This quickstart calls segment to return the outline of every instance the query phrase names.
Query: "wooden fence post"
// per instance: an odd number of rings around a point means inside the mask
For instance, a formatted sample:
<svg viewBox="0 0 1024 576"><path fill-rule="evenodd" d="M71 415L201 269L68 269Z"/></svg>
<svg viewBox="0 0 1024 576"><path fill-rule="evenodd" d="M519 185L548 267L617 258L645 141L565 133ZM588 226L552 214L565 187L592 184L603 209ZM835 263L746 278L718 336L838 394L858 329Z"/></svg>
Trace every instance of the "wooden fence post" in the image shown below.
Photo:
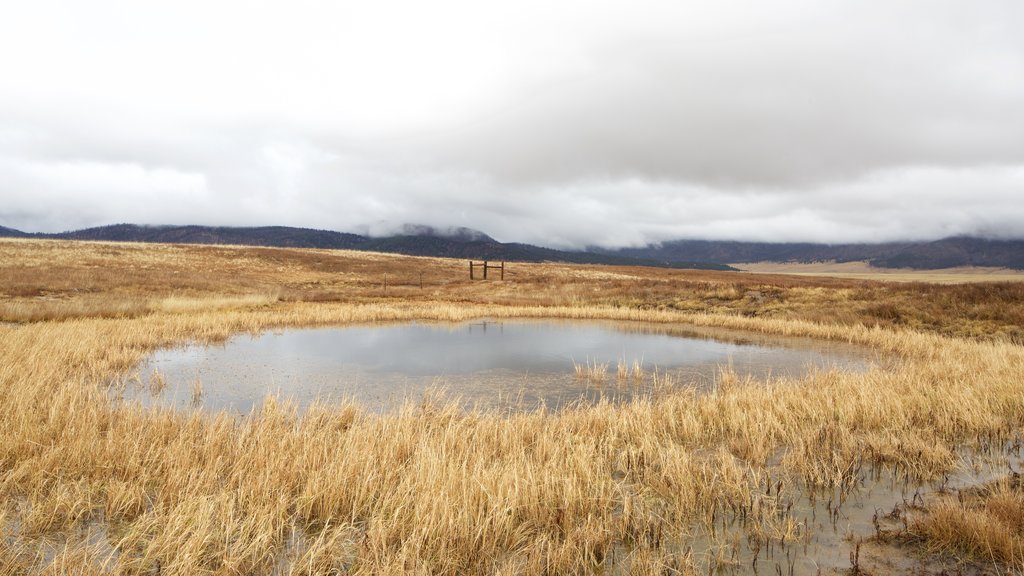
<svg viewBox="0 0 1024 576"><path fill-rule="evenodd" d="M483 270L482 279L486 280L489 276L489 270L492 269L497 270L500 274L500 279L504 281L505 275L505 262L501 260L500 264L490 264L490 262L486 260L481 263L477 263L470 259L469 264L470 280L475 280L475 272L476 268L480 268ZM421 274L421 284L422 282L422 272Z"/></svg>

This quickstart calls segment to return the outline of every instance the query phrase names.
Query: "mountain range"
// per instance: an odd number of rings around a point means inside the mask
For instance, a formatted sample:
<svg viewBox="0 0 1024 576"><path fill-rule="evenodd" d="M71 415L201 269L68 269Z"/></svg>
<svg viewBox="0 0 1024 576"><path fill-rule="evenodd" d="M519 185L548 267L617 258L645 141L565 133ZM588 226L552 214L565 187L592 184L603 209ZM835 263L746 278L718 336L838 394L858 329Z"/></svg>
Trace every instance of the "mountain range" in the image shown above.
<svg viewBox="0 0 1024 576"><path fill-rule="evenodd" d="M663 261L671 261L680 257L699 262L729 263L778 262L843 262L866 261L876 267L885 268L937 269L966 266L1001 267L1024 270L1024 240L1002 240L967 237L951 237L934 241L864 244L763 243L751 242L691 240L672 241L640 248L631 248L614 250L591 248L595 252Z"/></svg>
<svg viewBox="0 0 1024 576"><path fill-rule="evenodd" d="M442 229L419 225L408 225L392 236L376 237L326 230L278 226L253 227L169 226L147 226L131 224L118 224L57 233L30 233L0 226L0 237L18 237L139 242L211 244L361 250L424 256L531 262L552 261L592 264L633 265L725 270L732 269L729 264L759 262L838 262L867 261L876 267L893 268L937 269L960 266L986 266L1024 269L1024 240L1000 240L966 237L953 237L934 241L864 244L771 243L695 240L677 240L640 248L608 249L591 247L583 251L565 251L525 244L499 242L482 232L466 228Z"/></svg>
<svg viewBox="0 0 1024 576"><path fill-rule="evenodd" d="M518 262L555 261L586 264L633 265L720 270L735 270L724 264L683 261L666 262L625 255L564 251L518 243L502 243L481 232L466 228L452 228L442 229L419 225L407 225L393 236L375 237L325 230L278 226L254 227L217 227L192 225L176 226L147 226L131 224L116 224L58 233L28 233L0 226L0 236L99 241L243 245L250 246L339 249L395 253L408 255Z"/></svg>

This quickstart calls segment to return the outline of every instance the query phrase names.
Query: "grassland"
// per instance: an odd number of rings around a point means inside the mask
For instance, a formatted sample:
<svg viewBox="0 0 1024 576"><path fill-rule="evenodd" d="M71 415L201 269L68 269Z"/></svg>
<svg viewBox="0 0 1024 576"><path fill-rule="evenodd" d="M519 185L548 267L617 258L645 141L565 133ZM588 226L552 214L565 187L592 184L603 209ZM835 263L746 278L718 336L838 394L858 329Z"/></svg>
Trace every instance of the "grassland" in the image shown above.
<svg viewBox="0 0 1024 576"><path fill-rule="evenodd" d="M981 282L1011 282L1024 281L1024 271L1005 268L969 266L934 270L896 269L875 267L864 261L852 262L784 263L736 263L731 265L741 270L764 274L787 274L801 276L820 276L862 280L880 280L890 282L920 282L950 284Z"/></svg>
<svg viewBox="0 0 1024 576"><path fill-rule="evenodd" d="M848 491L868 472L910 479L938 478L964 465L964 453L1002 454L1020 440L1024 414L1024 283L945 285L788 276L549 264L511 265L504 281L471 282L463 261L331 251L0 240L0 573L235 574L423 573L432 574L695 573L736 562L737 551L799 543L810 528L791 508L796 497ZM727 374L709 394L678 392L624 405L601 404L562 411L507 414L464 411L442 400L410 403L395 414L370 414L353 404L317 406L302 414L284 400L270 398L251 415L190 414L109 402L108 383L158 347L189 341L216 342L238 333L278 328L413 319L460 320L485 316L625 319L649 322L686 323L853 342L875 349L895 361L865 373L820 372L798 381L747 382ZM935 553L957 553L967 530L945 529L931 542ZM1009 556L982 556L1000 570L1024 570L1012 544Z"/></svg>

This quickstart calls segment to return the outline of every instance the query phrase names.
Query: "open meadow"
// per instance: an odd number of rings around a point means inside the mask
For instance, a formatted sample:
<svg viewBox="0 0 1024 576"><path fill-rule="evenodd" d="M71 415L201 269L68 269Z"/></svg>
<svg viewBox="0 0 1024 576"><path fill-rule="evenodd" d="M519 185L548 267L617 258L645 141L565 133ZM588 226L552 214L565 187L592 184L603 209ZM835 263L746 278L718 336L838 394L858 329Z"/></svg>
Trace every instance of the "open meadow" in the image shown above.
<svg viewBox="0 0 1024 576"><path fill-rule="evenodd" d="M0 574L593 574L815 573L806 545L823 523L838 531L843 565L820 564L821 573L889 573L910 570L1003 574L1024 572L1024 498L1018 473L1024 423L1024 282L933 283L626 267L509 263L504 280L470 281L467 261L342 251L9 239L0 241ZM820 371L796 380L752 381L724 370L712 391L698 394L682 388L648 399L525 412L469 411L443 399L408 403L394 413L371 413L356 403L320 404L302 412L285 398L269 397L251 414L190 412L112 401L111 390L155 349L191 342L210 343L274 329L415 320L458 321L478 318L601 319L704 326L850 343L867 348L885 360L865 372ZM903 500L871 515L866 531L844 526L844 504L875 483L910 487Z"/></svg>
<svg viewBox="0 0 1024 576"><path fill-rule="evenodd" d="M865 280L878 280L894 282L920 282L950 284L981 282L1015 282L1024 281L1024 270L992 267L973 267L969 266L931 270L917 270L902 268L882 268L871 266L868 262L854 261L855 262L781 263L769 262L747 263L734 263L734 267L745 271L763 274L784 274L802 276L818 276Z"/></svg>

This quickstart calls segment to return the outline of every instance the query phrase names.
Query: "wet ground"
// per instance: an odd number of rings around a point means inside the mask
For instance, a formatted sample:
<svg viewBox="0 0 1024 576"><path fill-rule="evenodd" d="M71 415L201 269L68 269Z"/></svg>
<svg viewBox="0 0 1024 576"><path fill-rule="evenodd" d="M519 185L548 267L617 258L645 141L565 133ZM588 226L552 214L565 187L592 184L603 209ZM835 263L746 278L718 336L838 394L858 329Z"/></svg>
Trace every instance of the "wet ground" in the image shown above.
<svg viewBox="0 0 1024 576"><path fill-rule="evenodd" d="M895 470L863 468L846 488L829 491L802 491L796 486L775 493L767 486L754 510L777 513L776 520L791 519L796 529L787 537L756 537L756 524L749 519L753 512L720 515L713 527L699 526L696 538L687 545L706 573L736 575L782 574L803 575L897 574L967 576L1006 574L1006 568L927 550L923 543L912 543L892 535L905 534L909 514L918 514L939 497L953 497L960 490L971 490L1006 477L1008 470L1020 469L1024 461L1018 452L1005 448L986 455L967 450L962 452L963 466L956 471L930 482L912 480Z"/></svg>
<svg viewBox="0 0 1024 576"><path fill-rule="evenodd" d="M959 489L970 490L1006 476L1008 468L1019 470L1024 462L1019 454L1003 451L989 456L965 455L965 466L959 471L932 482L911 481L890 470L860 470L855 481L844 491L793 494L789 488L778 493L768 489L761 500L764 509L777 509L781 516L791 517L800 528L794 538L759 538L752 535L755 524L750 517L725 513L717 516L713 526L699 525L678 540L680 552L693 558L702 573L734 576L743 575L869 575L910 574L918 576L974 576L1016 574L1006 567L978 561L966 561L949 554L928 552L923 545L908 544L897 539L877 539L879 531L898 531L909 510L915 510L939 497L952 497ZM88 543L103 558L115 559L117 555L109 527L100 520L80 524L64 535L38 542L41 547L39 557L43 563L51 561L67 541ZM301 554L310 537L295 525L274 574L289 574L290 560ZM604 567L607 574L630 574L630 551L625 547L618 547ZM7 526L7 535L12 537L20 531L15 524Z"/></svg>

